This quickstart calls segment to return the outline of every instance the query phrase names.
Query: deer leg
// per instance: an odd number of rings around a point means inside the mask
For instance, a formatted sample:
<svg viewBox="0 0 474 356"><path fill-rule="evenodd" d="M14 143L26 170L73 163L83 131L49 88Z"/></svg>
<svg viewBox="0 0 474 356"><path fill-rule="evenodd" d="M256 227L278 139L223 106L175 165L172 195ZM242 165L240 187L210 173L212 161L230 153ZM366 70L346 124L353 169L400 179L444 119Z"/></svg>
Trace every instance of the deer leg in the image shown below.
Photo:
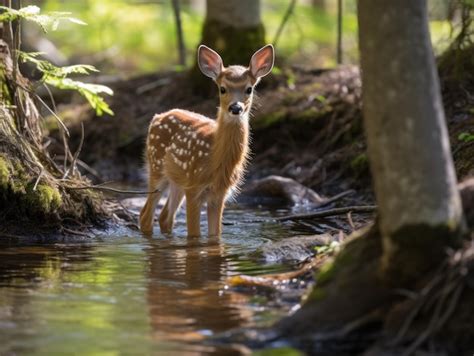
<svg viewBox="0 0 474 356"><path fill-rule="evenodd" d="M150 175L148 185L148 191L151 192L159 188L159 191L153 193L149 193L145 204L140 213L140 229L143 233L148 235L152 234L153 230L153 219L157 203L158 203L163 191L167 185L167 181L160 177L160 178Z"/></svg>
<svg viewBox="0 0 474 356"><path fill-rule="evenodd" d="M161 213L159 218L160 228L162 233L171 233L173 228L175 216L177 211L181 205L184 197L184 191L178 186L174 183L170 183L170 188L168 198L166 203Z"/></svg>
<svg viewBox="0 0 474 356"><path fill-rule="evenodd" d="M200 236L200 212L202 203L200 196L193 191L186 191L186 217L187 225L188 237L196 237Z"/></svg>
<svg viewBox="0 0 474 356"><path fill-rule="evenodd" d="M207 204L208 226L208 236L220 236L222 231L222 216L224 208L224 197L214 197L209 199Z"/></svg>

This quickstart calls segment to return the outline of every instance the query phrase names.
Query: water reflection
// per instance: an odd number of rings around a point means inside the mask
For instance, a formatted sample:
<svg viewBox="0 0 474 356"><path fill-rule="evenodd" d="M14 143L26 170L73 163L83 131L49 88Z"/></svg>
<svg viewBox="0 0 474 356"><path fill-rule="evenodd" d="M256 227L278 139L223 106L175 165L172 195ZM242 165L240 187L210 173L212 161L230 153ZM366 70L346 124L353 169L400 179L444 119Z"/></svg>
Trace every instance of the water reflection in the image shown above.
<svg viewBox="0 0 474 356"><path fill-rule="evenodd" d="M152 240L149 246L146 250L148 262L148 283L147 298L149 306L151 324L154 338L161 339L197 340L212 332L219 332L245 324L250 320L252 315L250 311L239 307L246 302L247 297L233 293L224 290L226 277L232 273L232 263L225 255L225 246L217 239L186 239L185 243L179 246L171 244L167 245Z"/></svg>
<svg viewBox="0 0 474 356"><path fill-rule="evenodd" d="M209 335L237 327L261 322L271 314L276 318L282 310L256 306L251 296L224 289L227 277L241 273L260 274L276 268L261 264L248 258L248 254L267 241L290 235L290 231L280 225L229 225L222 239L186 239L184 216L179 215L176 235L165 237L158 235L151 239L145 239L140 235L130 236L115 234L77 243L50 242L46 243L10 244L0 241L0 355L21 354L37 355L70 354L156 354L163 355L240 354L238 350L204 345L202 339ZM235 221L244 220L243 211L227 211L227 219Z"/></svg>

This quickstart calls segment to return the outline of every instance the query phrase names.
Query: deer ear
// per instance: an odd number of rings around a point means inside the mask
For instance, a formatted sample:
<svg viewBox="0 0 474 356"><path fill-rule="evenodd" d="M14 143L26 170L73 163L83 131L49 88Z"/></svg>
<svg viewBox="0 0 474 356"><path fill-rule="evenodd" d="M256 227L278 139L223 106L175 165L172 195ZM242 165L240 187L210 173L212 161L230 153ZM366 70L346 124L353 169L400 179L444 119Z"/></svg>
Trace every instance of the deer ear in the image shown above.
<svg viewBox="0 0 474 356"><path fill-rule="evenodd" d="M255 78L259 78L265 76L270 73L273 67L274 63L274 47L270 44L260 49L254 53L251 59L249 68L252 74Z"/></svg>
<svg viewBox="0 0 474 356"><path fill-rule="evenodd" d="M200 45L198 49L198 64L201 71L206 76L216 80L219 75L223 69L223 63L221 58L217 52L208 47L204 45Z"/></svg>

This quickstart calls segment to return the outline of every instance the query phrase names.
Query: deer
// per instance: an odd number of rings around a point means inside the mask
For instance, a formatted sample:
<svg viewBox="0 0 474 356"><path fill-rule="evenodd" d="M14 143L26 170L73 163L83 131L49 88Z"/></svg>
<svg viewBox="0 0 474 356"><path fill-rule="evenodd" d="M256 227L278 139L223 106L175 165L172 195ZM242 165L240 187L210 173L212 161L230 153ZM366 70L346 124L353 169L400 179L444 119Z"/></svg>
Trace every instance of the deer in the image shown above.
<svg viewBox="0 0 474 356"><path fill-rule="evenodd" d="M176 213L185 198L186 202L186 218L187 236L192 237L200 236L200 218L202 205L207 204L208 236L220 236L222 232L222 218L225 202L241 185L249 154L249 120L254 97L254 90L260 79L271 72L274 64L274 47L270 44L256 51L251 58L249 66L233 65L225 67L219 54L205 45L200 45L197 52L197 61L200 71L216 83L219 93L219 104L216 120L184 109L174 109L154 116L149 126L146 143L146 165L148 174L148 194L146 202L140 213L140 230L147 235L152 234L155 210L163 192L169 190L168 197L159 217L159 224L162 234L172 233Z"/></svg>

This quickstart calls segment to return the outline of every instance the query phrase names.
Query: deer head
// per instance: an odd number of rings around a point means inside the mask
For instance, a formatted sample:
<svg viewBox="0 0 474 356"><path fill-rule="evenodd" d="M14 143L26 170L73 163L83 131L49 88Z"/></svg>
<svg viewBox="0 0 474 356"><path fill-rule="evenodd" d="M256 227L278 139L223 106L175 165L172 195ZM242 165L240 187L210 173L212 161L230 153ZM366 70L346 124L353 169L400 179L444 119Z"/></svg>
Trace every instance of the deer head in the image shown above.
<svg viewBox="0 0 474 356"><path fill-rule="evenodd" d="M254 88L261 78L270 73L273 67L274 61L274 48L270 43L254 53L251 59L248 67L237 65L232 65L224 68L223 62L218 53L206 46L201 45L198 50L198 65L203 74L213 79L219 89L220 104L219 109L219 115L229 120L239 120L243 118L247 118L252 106L254 92Z"/></svg>

